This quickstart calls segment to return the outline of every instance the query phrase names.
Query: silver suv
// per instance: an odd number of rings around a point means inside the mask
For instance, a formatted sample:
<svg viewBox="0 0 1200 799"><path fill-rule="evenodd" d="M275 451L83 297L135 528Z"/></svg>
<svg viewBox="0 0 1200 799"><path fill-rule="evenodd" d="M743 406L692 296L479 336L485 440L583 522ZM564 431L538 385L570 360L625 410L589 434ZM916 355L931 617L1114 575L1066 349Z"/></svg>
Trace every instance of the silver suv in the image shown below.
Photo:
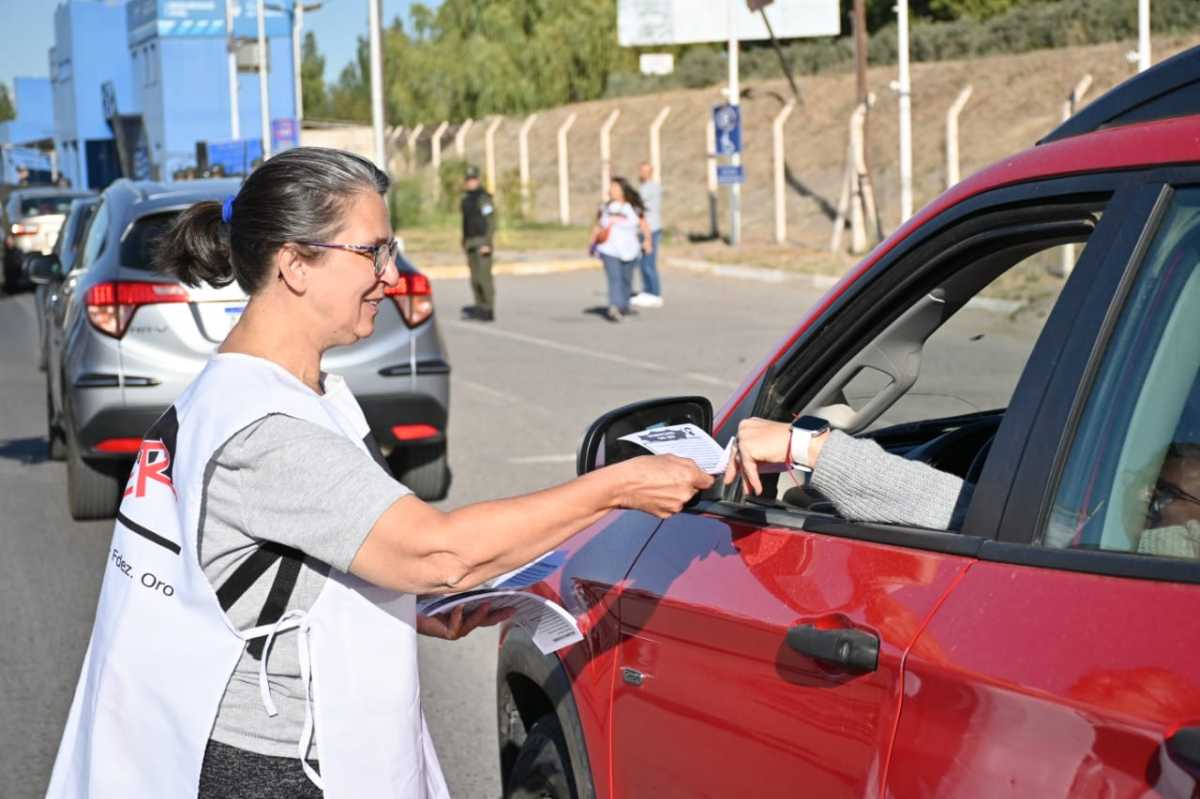
<svg viewBox="0 0 1200 799"><path fill-rule="evenodd" d="M175 215L198 201L224 198L239 189L236 179L167 184L119 180L104 191L85 235L76 270L63 281L64 309L61 325L52 325L47 365L50 456L66 457L69 507L76 520L114 517L131 461L145 431L193 379L242 313L247 298L237 286L189 288L151 269L151 249ZM387 292L393 301L380 306L373 336L325 355L322 367L344 376L362 406L380 450L395 476L424 499L441 499L448 489L450 476L446 461L446 436L449 401L449 371L435 317L429 280L398 255L401 280Z"/></svg>

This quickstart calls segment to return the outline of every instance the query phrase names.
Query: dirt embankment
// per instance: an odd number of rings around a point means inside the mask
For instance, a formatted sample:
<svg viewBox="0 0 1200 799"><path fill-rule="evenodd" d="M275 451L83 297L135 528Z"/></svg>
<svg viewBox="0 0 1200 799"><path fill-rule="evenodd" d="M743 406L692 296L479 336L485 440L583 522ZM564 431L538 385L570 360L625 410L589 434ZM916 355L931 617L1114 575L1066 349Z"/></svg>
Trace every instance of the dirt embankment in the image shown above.
<svg viewBox="0 0 1200 799"><path fill-rule="evenodd" d="M963 61L913 64L914 192L918 209L945 189L945 112L963 86L971 84L975 90L960 119L961 170L964 177L1004 156L1027 148L1060 122L1064 98L1083 75L1091 73L1094 81L1085 101L1093 99L1134 73L1126 55L1133 43L1116 43ZM557 130L571 112L578 116L569 134L571 222L584 225L593 218L601 192L599 129L613 108L622 112L612 131L612 173L635 177L638 162L649 158L648 127L663 106L671 109L662 131L665 225L678 234L708 231L705 126L712 105L722 101L720 87L568 105L541 113L529 133L535 219L553 221L558 219ZM854 104L854 76L846 72L799 79L803 100L785 126L787 168L790 174L787 205L788 239L809 249L827 247L833 207L838 200L845 155L848 119ZM782 80L746 82L743 103L746 183L743 190L743 237L749 246L772 239L774 214L771 181L771 123L789 93L786 82ZM889 86L896 73L894 67L871 68L868 85L878 98L870 118L869 156L885 233L899 223L897 101ZM505 118L495 134L498 173L517 168L519 117ZM1156 61L1200 43L1198 36L1158 38L1153 44ZM466 158L482 166L485 158L484 124L476 124L467 135ZM720 220L724 229L728 216L722 191ZM447 135L442 148L449 157L453 152L453 140Z"/></svg>

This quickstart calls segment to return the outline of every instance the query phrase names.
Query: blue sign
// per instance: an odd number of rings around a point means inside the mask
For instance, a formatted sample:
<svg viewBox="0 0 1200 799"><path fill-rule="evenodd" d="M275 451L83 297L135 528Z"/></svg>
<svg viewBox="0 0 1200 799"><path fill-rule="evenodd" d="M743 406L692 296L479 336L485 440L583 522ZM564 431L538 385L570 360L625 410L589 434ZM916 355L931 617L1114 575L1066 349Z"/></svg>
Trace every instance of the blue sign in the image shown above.
<svg viewBox="0 0 1200 799"><path fill-rule="evenodd" d="M716 136L716 153L720 156L730 156L740 153L742 148L741 133L740 107L729 104L713 106L713 117Z"/></svg>
<svg viewBox="0 0 1200 799"><path fill-rule="evenodd" d="M278 152L299 146L299 126L295 118L278 118L271 121L272 152Z"/></svg>
<svg viewBox="0 0 1200 799"><path fill-rule="evenodd" d="M207 151L209 166L220 165L227 176L249 174L256 162L262 158L261 142L258 138L215 142L210 140L207 144Z"/></svg>
<svg viewBox="0 0 1200 799"><path fill-rule="evenodd" d="M741 184L745 182L745 177L743 165L717 165L717 172L718 183L722 185Z"/></svg>
<svg viewBox="0 0 1200 799"><path fill-rule="evenodd" d="M235 0L130 0L126 6L126 16L130 44L135 45L151 37L226 37L226 4ZM255 3L242 1L234 6L234 25L237 36L252 38L257 37L257 9ZM291 31L290 16L292 3L287 3L282 11L279 7L263 11L267 37L289 36Z"/></svg>

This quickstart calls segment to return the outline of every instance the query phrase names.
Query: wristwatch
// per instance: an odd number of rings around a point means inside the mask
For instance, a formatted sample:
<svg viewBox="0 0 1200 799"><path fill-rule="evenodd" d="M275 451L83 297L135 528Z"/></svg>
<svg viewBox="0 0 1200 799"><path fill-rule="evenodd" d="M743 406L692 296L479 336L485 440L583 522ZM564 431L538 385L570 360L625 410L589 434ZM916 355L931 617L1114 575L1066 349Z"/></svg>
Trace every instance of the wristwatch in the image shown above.
<svg viewBox="0 0 1200 799"><path fill-rule="evenodd" d="M799 417L792 422L789 449L789 455L792 467L807 472L812 471L812 464L808 464L808 450L812 439L830 431L831 427L828 421L821 417L805 415Z"/></svg>

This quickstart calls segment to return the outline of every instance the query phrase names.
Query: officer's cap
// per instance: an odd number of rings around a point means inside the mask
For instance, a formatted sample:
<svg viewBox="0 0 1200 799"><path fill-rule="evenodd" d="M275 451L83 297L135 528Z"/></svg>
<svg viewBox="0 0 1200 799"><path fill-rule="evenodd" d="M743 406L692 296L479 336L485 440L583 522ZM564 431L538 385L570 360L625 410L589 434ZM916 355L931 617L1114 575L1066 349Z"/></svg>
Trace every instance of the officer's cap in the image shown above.
<svg viewBox="0 0 1200 799"><path fill-rule="evenodd" d="M478 179L480 176L480 172L478 167L473 165L468 165L465 170L465 179Z"/></svg>

